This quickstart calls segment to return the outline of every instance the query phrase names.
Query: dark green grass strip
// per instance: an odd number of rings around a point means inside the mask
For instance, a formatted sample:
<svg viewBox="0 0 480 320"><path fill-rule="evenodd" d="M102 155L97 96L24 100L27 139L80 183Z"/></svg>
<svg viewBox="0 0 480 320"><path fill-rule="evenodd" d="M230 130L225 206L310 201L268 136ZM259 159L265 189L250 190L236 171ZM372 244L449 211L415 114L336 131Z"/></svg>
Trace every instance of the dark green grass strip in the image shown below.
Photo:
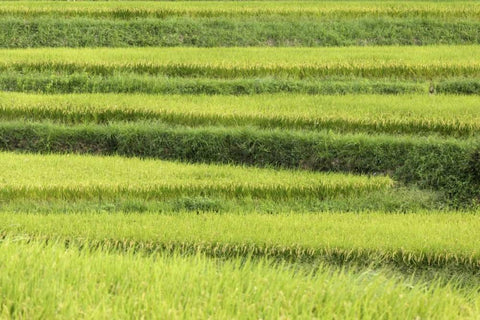
<svg viewBox="0 0 480 320"><path fill-rule="evenodd" d="M249 78L227 79L159 77L135 74L117 74L110 76L91 75L87 73L76 73L65 75L50 73L27 73L7 71L0 73L0 90L16 92L54 93L134 93L157 94L210 94L241 95L271 93L282 93L327 94L333 95L340 94L410 94L414 93L435 94L457 94L480 95L480 79L452 79L433 82L381 79L374 80L362 78L313 80L306 80L263 78Z"/></svg>
<svg viewBox="0 0 480 320"><path fill-rule="evenodd" d="M356 196L338 197L331 199L313 199L277 200L245 198L229 199L224 197L188 196L182 196L171 199L148 201L144 199L132 197L128 198L124 197L116 199L81 200L75 201L57 200L42 201L30 199L15 199L0 201L0 211L4 211L20 213L40 213L44 214L61 213L67 214L88 212L95 213L133 212L142 213L169 213L186 212L197 213L204 212L227 213L238 213L242 215L245 211L269 214L276 214L294 212L356 212L354 213L376 211L387 213L406 213L421 210L443 210L449 207L449 203L440 192L408 187L397 187Z"/></svg>
<svg viewBox="0 0 480 320"><path fill-rule="evenodd" d="M180 17L176 18L131 20L126 21L118 20L91 19L79 18L73 19L41 18L26 20L24 18L2 17L0 21L0 48L63 47L126 47L149 46L186 46L209 47L232 46L329 46L372 45L421 45L444 44L480 44L480 23L475 21L448 22L429 19L377 19L369 18L350 20L324 20L300 18L290 19L280 17L235 19L217 18L196 18Z"/></svg>
<svg viewBox="0 0 480 320"><path fill-rule="evenodd" d="M472 95L480 95L480 79L453 79L449 80L445 80L438 83L435 88L437 93L443 93L447 94L451 93L455 94Z"/></svg>
<svg viewBox="0 0 480 320"><path fill-rule="evenodd" d="M121 124L105 126L90 125L68 126L45 124L29 124L18 122L7 123L3 122L0 126L0 149L12 151L45 152L71 152L101 154L114 154L186 161L190 162L229 163L290 168L301 168L306 170L389 174L400 181L426 188L431 188L443 191L458 204L468 205L479 199L480 181L480 145L477 139L463 140L400 136L340 135L329 133L312 133L278 130L239 129L214 127L197 128L175 127L168 127L155 124Z"/></svg>
<svg viewBox="0 0 480 320"><path fill-rule="evenodd" d="M110 76L96 76L85 73L77 73L66 75L61 75L45 73L22 74L21 72L2 72L0 76L0 90L5 91L51 93L135 93L158 94L216 94L239 95L286 92L293 93L318 94L358 94L362 93L385 94L428 93L429 83L415 82L411 81L375 80L362 79L341 81L343 80L309 81L267 78L247 79L243 78L226 80L222 79L194 78L176 78L158 77L134 74L121 74Z"/></svg>

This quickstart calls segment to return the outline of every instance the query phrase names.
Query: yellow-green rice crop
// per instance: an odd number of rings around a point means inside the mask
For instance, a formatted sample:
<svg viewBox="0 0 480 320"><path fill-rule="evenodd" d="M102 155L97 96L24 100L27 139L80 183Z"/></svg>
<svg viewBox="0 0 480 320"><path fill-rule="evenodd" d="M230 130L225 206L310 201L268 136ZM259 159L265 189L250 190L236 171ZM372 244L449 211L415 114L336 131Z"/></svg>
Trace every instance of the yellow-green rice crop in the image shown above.
<svg viewBox="0 0 480 320"><path fill-rule="evenodd" d="M321 258L343 263L348 261L385 264L394 263L412 266L435 266L456 265L462 268L480 270L480 215L473 213L420 212L408 214L360 213L326 213L306 214L296 213L270 215L251 213L246 214L230 213L221 214L207 213L198 215L190 213L177 213L170 215L142 213L116 214L40 214L0 213L0 233L7 237L22 237L50 241L55 240L114 249L142 249L147 251L168 250L198 251L228 257L251 254L263 256L281 257L294 260Z"/></svg>
<svg viewBox="0 0 480 320"><path fill-rule="evenodd" d="M479 311L479 299L473 290L463 290L454 283L444 284L440 281L426 282L389 276L387 272L369 271L344 271L321 265L311 272L282 265L275 265L269 260L236 259L220 261L200 256L163 255L143 256L129 252L118 255L99 250L81 250L54 244L44 245L33 242L29 243L7 240L0 243L0 318L43 319L47 318L64 319L218 319L250 319L259 317L267 319L288 318L302 319L321 318L357 318L360 313L365 318L411 319L420 318L450 319L473 318Z"/></svg>
<svg viewBox="0 0 480 320"><path fill-rule="evenodd" d="M199 164L189 164L152 160L142 160L133 158L66 155L36 155L5 153L0 153L0 161L3 169L0 173L0 194L3 199L19 198L44 199L120 198L130 196L153 200L182 195L214 195L230 197L279 198L329 198L341 195L354 195L375 190L381 190L392 186L392 179L385 177L375 177L293 171Z"/></svg>
<svg viewBox="0 0 480 320"><path fill-rule="evenodd" d="M120 72L129 72L146 73L185 77L191 76L221 78L266 76L292 78L331 77L361 77L382 78L393 77L415 79L429 79L451 77L480 77L480 63L477 58L480 54L480 46L472 45L464 46L436 46L414 47L387 46L383 47L309 48L130 48L114 49L104 48L94 49L90 48L72 49L34 49L0 50L0 70L12 70L50 72L87 72L91 74L105 74L110 75Z"/></svg>
<svg viewBox="0 0 480 320"><path fill-rule="evenodd" d="M467 96L428 96L422 95L386 96L375 95L339 96L288 95L284 94L274 95L239 96L163 95L156 96L142 95L86 94L64 95L46 95L7 93L0 93L0 116L5 119L51 120L68 123L85 123L90 122L103 123L117 121L158 120L163 122L193 126L200 125L225 125L229 126L252 125L271 128L312 129L316 130L329 129L350 132L427 133L459 136L474 135L480 132L480 110L477 97Z"/></svg>
<svg viewBox="0 0 480 320"><path fill-rule="evenodd" d="M428 1L288 1L180 1L82 1L73 2L53 1L5 1L0 4L0 14L26 17L47 15L51 16L82 17L110 17L117 18L156 17L177 16L216 17L273 15L294 16L305 15L326 18L391 17L408 18L437 18L446 19L459 18L480 20L480 5L474 1L449 1L433 3Z"/></svg>

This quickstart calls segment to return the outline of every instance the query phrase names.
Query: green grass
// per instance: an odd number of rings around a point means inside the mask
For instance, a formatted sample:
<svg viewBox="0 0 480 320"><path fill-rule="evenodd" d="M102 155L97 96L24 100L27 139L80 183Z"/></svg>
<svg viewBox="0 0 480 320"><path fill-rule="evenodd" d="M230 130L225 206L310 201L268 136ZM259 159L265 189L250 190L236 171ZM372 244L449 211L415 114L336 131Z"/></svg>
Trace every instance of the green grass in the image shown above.
<svg viewBox="0 0 480 320"><path fill-rule="evenodd" d="M95 213L135 212L142 213L202 212L233 213L254 212L272 214L295 212L359 212L380 211L386 213L401 213L416 212L422 210L447 210L448 206L442 193L429 190L422 190L410 187L396 187L385 190L373 191L363 195L351 196L340 196L330 199L281 199L230 198L209 196L180 196L160 201L137 198L105 199L61 200L57 199L53 200L18 199L2 200L0 204L0 211L4 211L20 213L63 213L67 214L88 212Z"/></svg>
<svg viewBox="0 0 480 320"><path fill-rule="evenodd" d="M239 78L225 79L192 77L188 78L150 75L127 72L122 72L111 75L94 75L87 72L75 72L69 73L51 70L47 70L43 72L15 71L8 70L0 73L0 91L7 91L54 94L69 93L107 93L178 94L235 95L289 93L319 95L376 94L390 95L411 94L435 94L476 95L480 94L480 80L476 78L451 78L437 81L413 80L354 78L350 77L321 79L292 79L267 77L261 78Z"/></svg>
<svg viewBox="0 0 480 320"><path fill-rule="evenodd" d="M476 58L480 53L480 46L436 46L414 47L387 46L383 47L317 48L133 48L111 49L104 48L96 49L87 48L77 49L36 49L0 50L1 71L44 72L86 72L90 75L113 75L120 72L130 72L163 75L170 77L207 77L219 79L269 77L292 79L304 79L328 77L359 77L379 79L385 78L416 79L430 80L457 77L480 77L480 64Z"/></svg>
<svg viewBox="0 0 480 320"><path fill-rule="evenodd" d="M80 156L72 155L29 155L2 153L0 157L3 166L9 169L0 173L1 198L6 199L18 198L41 199L94 199L132 197L137 197L154 200L185 195L223 196L232 198L239 197L268 198L312 198L323 199L343 195L356 195L371 191L386 189L392 185L392 181L386 177L373 177L293 171L236 167L230 166L182 164L155 160L142 160L133 158Z"/></svg>
<svg viewBox="0 0 480 320"><path fill-rule="evenodd" d="M281 93L330 94L356 94L360 93L381 94L428 93L430 84L424 81L398 81L387 79L356 79L314 80L259 78L218 79L208 78L186 78L144 75L132 73L122 73L108 76L94 75L83 73L61 74L51 71L28 73L7 71L0 74L0 91L10 91L44 93L134 93L157 94L206 94L241 95L267 93ZM467 83L459 86L460 93L471 84L475 84L478 80L468 79ZM453 88L446 88L446 93L458 93L457 86Z"/></svg>
<svg viewBox="0 0 480 320"><path fill-rule="evenodd" d="M361 214L344 213L302 214L297 213L269 215L251 213L245 214L179 213L163 215L143 213L115 214L38 214L0 213L0 232L4 237L35 240L68 242L72 245L109 248L113 250L135 249L150 252L177 250L188 252L203 252L213 256L230 257L245 255L270 256L299 262L319 259L341 264L349 262L370 265L388 265L408 267L440 267L453 266L461 270L480 271L480 237L478 231L480 224L480 216L476 213L419 212L410 214L365 213Z"/></svg>
<svg viewBox="0 0 480 320"><path fill-rule="evenodd" d="M263 318L350 318L355 317L401 319L414 317L445 319L474 317L478 312L478 297L473 290L461 290L454 281L446 285L437 280L430 283L411 280L402 281L385 273L372 271L358 272L338 270L322 265L310 273L283 265L275 265L269 260L232 259L227 261L217 261L200 256L184 257L177 254L145 256L129 253L118 255L99 250L80 250L53 244L45 245L7 240L0 243L0 314L2 318L56 319L111 318L188 319Z"/></svg>
<svg viewBox="0 0 480 320"><path fill-rule="evenodd" d="M299 47L338 46L410 45L459 44L480 44L480 21L444 21L432 18L369 18L326 20L313 17L302 17L294 18L282 16L236 17L231 18L221 17L182 17L148 18L129 20L117 20L110 18L77 18L41 17L30 18L2 16L0 20L0 48L61 47L160 47L183 46L209 47L272 46L276 47L291 46Z"/></svg>
<svg viewBox="0 0 480 320"><path fill-rule="evenodd" d="M148 95L130 95L108 94L45 95L0 93L0 116L5 120L50 120L62 123L78 124L83 123L109 123L117 121L159 121L163 123L191 126L208 126L212 125L233 126L257 126L261 128L299 129L306 130L332 130L338 132L355 132L401 134L437 134L446 136L465 137L476 135L480 132L480 112L477 98L461 96L426 96L422 95L390 96L369 95L347 96L277 95L234 96Z"/></svg>
<svg viewBox="0 0 480 320"><path fill-rule="evenodd" d="M435 86L435 90L439 93L451 93L467 95L480 95L480 80L462 79L452 79L450 80L441 81L438 85Z"/></svg>

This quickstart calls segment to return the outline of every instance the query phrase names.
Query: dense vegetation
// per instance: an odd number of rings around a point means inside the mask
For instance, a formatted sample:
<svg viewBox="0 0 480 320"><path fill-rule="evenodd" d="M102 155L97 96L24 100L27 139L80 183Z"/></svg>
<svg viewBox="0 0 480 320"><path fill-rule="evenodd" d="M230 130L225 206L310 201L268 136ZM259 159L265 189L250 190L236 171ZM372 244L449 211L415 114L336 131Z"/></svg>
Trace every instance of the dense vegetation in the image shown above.
<svg viewBox="0 0 480 320"><path fill-rule="evenodd" d="M474 318L480 313L480 240L479 236L480 176L480 2L474 1L51 1L0 1L0 270L0 318L292 318L439 319Z"/></svg>
<svg viewBox="0 0 480 320"><path fill-rule="evenodd" d="M459 288L457 283L444 284L437 280L426 286L425 281L388 276L388 272L368 272L341 270L321 265L313 272L276 264L266 258L256 261L234 258L224 261L212 260L200 255L193 256L154 254L146 256L130 251L120 254L94 250L81 250L52 244L46 245L7 241L0 246L0 263L2 267L0 295L9 298L3 301L2 317L27 317L33 319L45 317L126 318L134 317L169 318L202 318L257 317L275 318L292 314L302 318L319 317L342 317L355 318L359 313L366 317L395 318L399 314L409 317L433 317L443 319L462 317L473 317L478 311L478 297L474 290ZM42 316L39 316L37 305L42 307ZM26 301L30 302L19 305L15 301ZM384 293L378 298L379 291Z"/></svg>
<svg viewBox="0 0 480 320"><path fill-rule="evenodd" d="M150 2L146 1L124 2L108 2L100 1L71 3L67 6L53 1L7 1L0 4L0 14L4 17L0 21L0 46L7 48L46 47L67 47L192 46L208 47L241 46L306 46L397 45L460 44L478 44L480 40L479 4L472 1L441 2L433 6L429 2L358 1L340 2L323 0L320 6L314 1L257 1L227 2L206 1L198 2Z"/></svg>

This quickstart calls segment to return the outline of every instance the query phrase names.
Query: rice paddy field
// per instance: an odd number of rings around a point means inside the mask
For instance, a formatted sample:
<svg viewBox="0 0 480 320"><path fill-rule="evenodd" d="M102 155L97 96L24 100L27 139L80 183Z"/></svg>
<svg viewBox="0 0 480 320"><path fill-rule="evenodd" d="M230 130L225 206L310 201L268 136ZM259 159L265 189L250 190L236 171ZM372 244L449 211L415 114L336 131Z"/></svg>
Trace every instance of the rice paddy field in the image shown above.
<svg viewBox="0 0 480 320"><path fill-rule="evenodd" d="M281 0L209 1L32 1L0 1L0 319L480 319L480 31L480 1Z"/></svg>

